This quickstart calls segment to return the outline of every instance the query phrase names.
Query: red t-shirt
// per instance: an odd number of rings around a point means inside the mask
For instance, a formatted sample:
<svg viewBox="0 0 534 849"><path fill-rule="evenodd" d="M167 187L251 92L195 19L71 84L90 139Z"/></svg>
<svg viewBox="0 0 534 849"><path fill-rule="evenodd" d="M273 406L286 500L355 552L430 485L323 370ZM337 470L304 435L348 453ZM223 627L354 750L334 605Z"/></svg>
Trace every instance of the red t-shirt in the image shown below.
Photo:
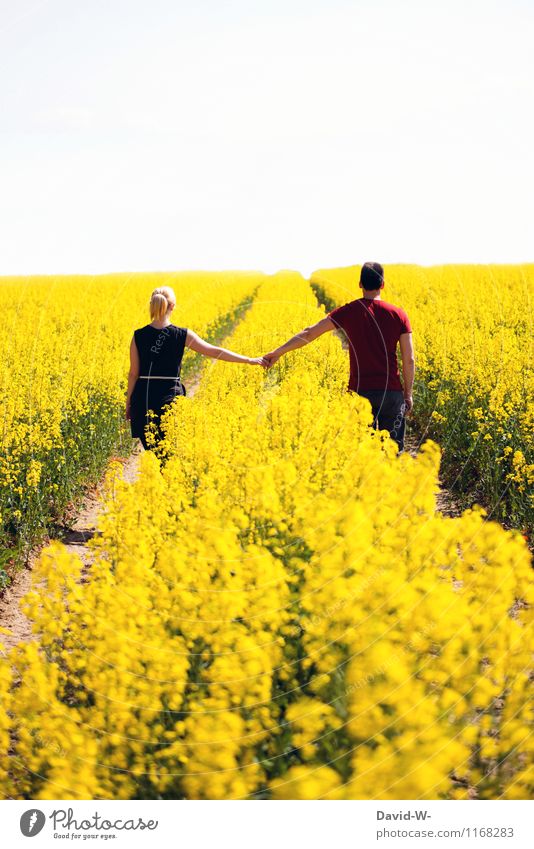
<svg viewBox="0 0 534 849"><path fill-rule="evenodd" d="M329 316L336 325L345 331L349 344L350 366L349 390L357 391L380 390L402 390L397 361L397 345L402 334L412 332L410 322L404 310L382 300L361 298L338 308L332 311Z"/></svg>

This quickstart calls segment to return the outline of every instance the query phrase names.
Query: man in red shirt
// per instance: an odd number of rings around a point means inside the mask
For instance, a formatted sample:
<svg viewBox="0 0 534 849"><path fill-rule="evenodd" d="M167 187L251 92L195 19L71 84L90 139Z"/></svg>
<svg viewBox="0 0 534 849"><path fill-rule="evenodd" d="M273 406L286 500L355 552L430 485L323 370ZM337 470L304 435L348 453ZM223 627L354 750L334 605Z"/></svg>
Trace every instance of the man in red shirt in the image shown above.
<svg viewBox="0 0 534 849"><path fill-rule="evenodd" d="M306 328L275 350L265 356L270 368L283 354L310 343L326 332L339 328L343 330L348 340L350 363L350 375L348 389L368 399L371 403L375 427L388 431L402 452L404 445L405 417L413 408L412 394L415 370L415 364L411 325L407 315L402 309L382 300L381 292L384 287L384 268L378 263L367 262L362 266L360 280L363 297L335 309L326 317L313 326ZM404 387L401 383L397 361L397 344L400 344Z"/></svg>

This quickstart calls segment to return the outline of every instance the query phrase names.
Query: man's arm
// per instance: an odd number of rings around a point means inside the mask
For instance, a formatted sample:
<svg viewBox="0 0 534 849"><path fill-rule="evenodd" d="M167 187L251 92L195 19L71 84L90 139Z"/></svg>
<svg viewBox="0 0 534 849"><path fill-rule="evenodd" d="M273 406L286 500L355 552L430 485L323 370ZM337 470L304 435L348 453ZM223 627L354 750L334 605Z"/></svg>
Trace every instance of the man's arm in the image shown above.
<svg viewBox="0 0 534 849"><path fill-rule="evenodd" d="M400 344L402 364L404 397L406 408L406 413L410 413L413 408L413 387L415 372L415 360L412 333L405 333L400 336Z"/></svg>
<svg viewBox="0 0 534 849"><path fill-rule="evenodd" d="M275 364L280 357L290 351L295 350L304 346L315 340L326 332L333 330L337 327L332 320L327 316L312 326L305 328L290 339L285 343L263 357L270 367Z"/></svg>

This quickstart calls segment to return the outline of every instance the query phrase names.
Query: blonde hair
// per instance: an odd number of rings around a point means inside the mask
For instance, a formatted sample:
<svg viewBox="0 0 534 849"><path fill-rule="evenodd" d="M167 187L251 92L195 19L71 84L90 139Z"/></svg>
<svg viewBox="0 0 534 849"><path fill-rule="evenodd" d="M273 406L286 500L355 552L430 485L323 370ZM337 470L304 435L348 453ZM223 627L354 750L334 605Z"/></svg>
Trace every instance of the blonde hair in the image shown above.
<svg viewBox="0 0 534 849"><path fill-rule="evenodd" d="M150 312L151 320L161 321L164 317L171 306L175 306L176 302L175 294L172 288L165 286L154 289L150 299Z"/></svg>

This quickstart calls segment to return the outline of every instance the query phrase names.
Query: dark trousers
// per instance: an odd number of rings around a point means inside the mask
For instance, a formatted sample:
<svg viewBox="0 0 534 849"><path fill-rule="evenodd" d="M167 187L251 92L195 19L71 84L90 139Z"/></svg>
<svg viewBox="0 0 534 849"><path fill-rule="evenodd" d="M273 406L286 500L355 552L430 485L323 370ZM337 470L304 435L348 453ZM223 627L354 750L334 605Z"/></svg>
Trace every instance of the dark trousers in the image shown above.
<svg viewBox="0 0 534 849"><path fill-rule="evenodd" d="M405 410L404 399L402 391L392 390L371 390L369 391L359 391L358 394L368 399L372 405L373 425L376 429L389 431L391 438L398 443L399 451L404 450L405 423Z"/></svg>

